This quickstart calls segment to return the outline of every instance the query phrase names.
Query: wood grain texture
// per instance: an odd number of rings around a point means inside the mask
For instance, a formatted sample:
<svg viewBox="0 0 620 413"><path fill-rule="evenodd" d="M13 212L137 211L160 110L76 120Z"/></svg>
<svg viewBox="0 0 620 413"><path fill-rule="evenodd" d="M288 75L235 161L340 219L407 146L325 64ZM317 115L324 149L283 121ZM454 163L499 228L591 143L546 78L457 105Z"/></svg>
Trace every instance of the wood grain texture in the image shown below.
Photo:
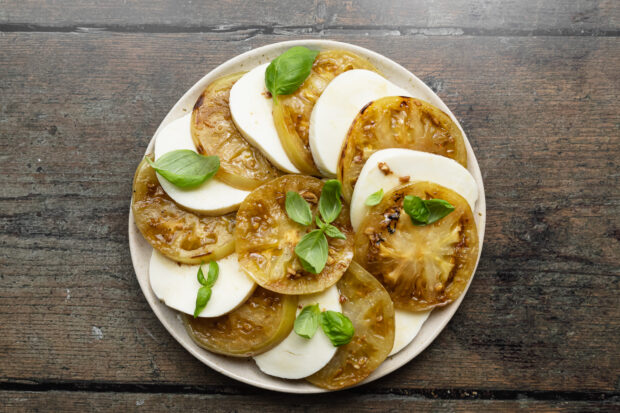
<svg viewBox="0 0 620 413"><path fill-rule="evenodd" d="M105 407L105 412L176 411L182 412L195 411L249 413L302 412L307 413L331 411L361 413L387 411L386 406L393 412L401 411L450 412L458 413L479 411L490 412L500 411L511 412L556 412L560 413L617 411L619 405L617 401L579 401L575 402L559 401L537 401L524 399L515 401L473 400L460 401L450 400L437 400L403 396L389 396L347 395L337 394L308 397L303 396L277 395L277 403L272 402L276 399L252 395L246 396L233 396L186 394L157 394L139 393L133 394L111 393L64 392L60 391L42 392L23 392L11 391L4 394L3 404L7 411L14 413L40 411L86 412L97 411Z"/></svg>
<svg viewBox="0 0 620 413"><path fill-rule="evenodd" d="M619 140L620 126L617 97L620 93L618 39L610 37L364 36L337 31L329 37L366 46L401 63L432 87L460 119L476 152L485 180L488 214L486 240L479 269L464 303L441 336L418 359L359 391L401 393L419 389L460 389L526 391L591 392L618 395L620 380L620 267L618 257L620 238ZM0 341L0 382L9 384L114 383L169 385L236 394L254 391L203 366L176 343L161 326L143 298L133 272L127 244L127 222L132 174L153 132L175 101L202 75L229 58L254 47L299 36L199 33L187 34L101 33L6 33L0 37L0 188L0 316L3 320Z"/></svg>
<svg viewBox="0 0 620 413"><path fill-rule="evenodd" d="M613 0L577 0L568 2L561 0L501 0L497 1L479 0L428 1L424 0L357 1L323 0L262 1L228 0L214 2L163 0L113 0L109 1L83 0L67 2L51 2L43 0L8 0L0 10L0 23L7 29L61 29L68 30L79 27L102 27L112 30L128 31L137 30L166 31L190 30L227 32L248 29L263 34L291 31L300 34L311 32L320 33L324 30L338 28L368 30L391 30L408 34L416 33L441 35L470 34L545 34L602 35L617 34L620 27L620 4Z"/></svg>

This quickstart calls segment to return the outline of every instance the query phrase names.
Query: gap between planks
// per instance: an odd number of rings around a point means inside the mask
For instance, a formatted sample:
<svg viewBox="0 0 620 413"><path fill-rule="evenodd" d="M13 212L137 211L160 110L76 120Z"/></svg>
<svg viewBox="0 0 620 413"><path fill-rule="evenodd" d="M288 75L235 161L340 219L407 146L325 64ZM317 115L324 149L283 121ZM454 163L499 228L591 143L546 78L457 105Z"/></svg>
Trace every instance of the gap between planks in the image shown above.
<svg viewBox="0 0 620 413"><path fill-rule="evenodd" d="M510 390L432 389L408 389L402 388L368 389L364 387L360 387L336 392L340 394L347 393L351 395L409 397L433 400L508 400L545 401L609 401L620 402L620 392L572 391L544 391ZM186 394L248 396L267 393L277 394L277 393L247 386L242 384L238 387L224 386L193 386L169 384L150 384L80 381L40 381L19 379L18 381L10 381L0 382L0 391L22 391L35 392L58 391L106 393L137 393L160 394ZM314 395L294 395L282 394L283 397L311 397Z"/></svg>
<svg viewBox="0 0 620 413"><path fill-rule="evenodd" d="M620 37L620 30L592 29L537 29L531 30L509 29L491 29L448 27L423 27L401 26L363 25L305 25L297 26L275 25L216 25L194 26L181 26L154 24L134 25L108 25L76 24L64 26L51 26L23 23L1 23L0 32L16 32L79 33L83 34L104 32L117 33L187 34L192 33L237 34L245 35L249 38L259 35L311 35L324 36L335 35L350 32L367 32L363 34L398 36L478 36L501 37L526 37L543 36L556 37L560 36L573 37Z"/></svg>

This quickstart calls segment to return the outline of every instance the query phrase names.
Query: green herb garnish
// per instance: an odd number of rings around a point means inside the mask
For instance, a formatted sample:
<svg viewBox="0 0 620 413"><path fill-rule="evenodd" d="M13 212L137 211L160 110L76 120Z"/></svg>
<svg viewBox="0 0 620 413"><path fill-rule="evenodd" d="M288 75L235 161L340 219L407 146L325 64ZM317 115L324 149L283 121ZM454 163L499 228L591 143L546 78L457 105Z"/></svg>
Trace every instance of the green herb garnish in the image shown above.
<svg viewBox="0 0 620 413"><path fill-rule="evenodd" d="M291 191L288 191L286 195L285 207L288 215L292 220L302 225L306 226L312 224L312 213L310 208L307 202L303 199L299 193Z"/></svg>
<svg viewBox="0 0 620 413"><path fill-rule="evenodd" d="M403 208L410 217L411 220L414 225L421 226L431 224L441 219L454 211L455 207L445 200L437 199L423 200L419 197L410 195L404 197Z"/></svg>
<svg viewBox="0 0 620 413"><path fill-rule="evenodd" d="M369 206L373 206L378 205L381 201L383 197L384 193L383 188L378 191L373 193L374 194L369 195L365 201L365 205Z"/></svg>
<svg viewBox="0 0 620 413"><path fill-rule="evenodd" d="M319 325L319 320L321 313L318 304L310 305L304 307L297 317L294 323L294 331L300 336L304 338L309 339L313 337Z"/></svg>
<svg viewBox="0 0 620 413"><path fill-rule="evenodd" d="M206 306L211 296L213 286L217 280L219 273L219 265L214 261L209 262L209 270L206 280L202 270L202 265L198 268L197 279L201 286L197 293L196 304L194 314L194 318L198 317L198 316Z"/></svg>
<svg viewBox="0 0 620 413"><path fill-rule="evenodd" d="M324 333L330 340L334 346L340 346L349 343L354 334L354 328L352 323L349 318L339 312L331 311L320 312L318 304L312 304L304 307L297 317L294 324L294 331L300 336L307 339L312 338L320 325Z"/></svg>
<svg viewBox="0 0 620 413"><path fill-rule="evenodd" d="M333 238L346 239L345 235L336 227L330 224L338 217L342 209L341 194L341 183L336 180L328 180L323 187L319 202L319 213L322 219L317 214L316 221L318 228L304 235L295 248L295 252L305 270L318 275L324 268L328 258L328 243L325 235ZM286 210L290 219L303 225L310 225L312 221L312 214L309 206L305 200L297 193L289 191L286 198Z"/></svg>
<svg viewBox="0 0 620 413"><path fill-rule="evenodd" d="M319 201L319 212L326 223L332 223L338 216L342 209L342 204L340 199L341 191L341 183L337 180L333 179L325 182Z"/></svg>
<svg viewBox="0 0 620 413"><path fill-rule="evenodd" d="M341 346L350 342L354 334L354 328L351 320L339 312L330 311L326 311L321 314L320 320L320 324L323 330L334 346Z"/></svg>
<svg viewBox="0 0 620 413"><path fill-rule="evenodd" d="M328 243L323 229L316 229L304 235L295 248L295 252L301 263L303 268L307 271L318 275L323 269L326 263L328 256Z"/></svg>
<svg viewBox="0 0 620 413"><path fill-rule="evenodd" d="M296 46L289 49L272 61L265 71L265 84L274 99L274 103L277 103L277 96L291 94L297 90L310 74L312 67L314 61L319 52L299 46Z"/></svg>
<svg viewBox="0 0 620 413"><path fill-rule="evenodd" d="M319 216L316 216L316 221L319 228L324 230L325 234L331 238L346 239L346 235L345 235L336 227L334 225L328 224L322 221Z"/></svg>
<svg viewBox="0 0 620 413"><path fill-rule="evenodd" d="M191 150L186 149L184 150L177 150L165 153L154 162L148 157L145 158L150 165L162 176L171 183L181 188L189 188L197 186L209 179L213 177L218 170L220 165L218 156L203 156Z"/></svg>

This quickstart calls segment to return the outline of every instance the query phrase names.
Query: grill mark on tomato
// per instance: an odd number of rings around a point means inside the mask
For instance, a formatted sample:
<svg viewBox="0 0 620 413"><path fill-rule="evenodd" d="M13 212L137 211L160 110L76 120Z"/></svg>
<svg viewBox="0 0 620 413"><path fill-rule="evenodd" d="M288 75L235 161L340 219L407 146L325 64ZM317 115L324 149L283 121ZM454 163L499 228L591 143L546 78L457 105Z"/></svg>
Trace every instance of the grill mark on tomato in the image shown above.
<svg viewBox="0 0 620 413"><path fill-rule="evenodd" d="M364 113L369 106L374 102L372 101L368 103L360 110L359 114L360 113L361 114L365 114Z"/></svg>
<svg viewBox="0 0 620 413"><path fill-rule="evenodd" d="M208 256L212 254L212 252L208 251L210 252L208 252L201 254L192 256L191 258L197 258L204 257Z"/></svg>
<svg viewBox="0 0 620 413"><path fill-rule="evenodd" d="M202 106L204 98L204 94L201 94L197 101L196 102L193 108L193 110L197 110Z"/></svg>
<svg viewBox="0 0 620 413"><path fill-rule="evenodd" d="M383 222L385 223L385 227L390 234L394 234L401 214L401 211L399 207L394 207L384 213L385 220Z"/></svg>
<svg viewBox="0 0 620 413"><path fill-rule="evenodd" d="M468 240L466 228L467 228L468 220L463 215L457 224L461 226L460 234L460 238L459 242L454 246L454 250L453 257L455 261L452 269L444 286L444 288L442 296L446 297L446 286L452 283L457 272L461 269L463 264L461 259L463 255L462 253L463 249L468 247L470 243ZM447 304L453 300L447 300L446 304Z"/></svg>

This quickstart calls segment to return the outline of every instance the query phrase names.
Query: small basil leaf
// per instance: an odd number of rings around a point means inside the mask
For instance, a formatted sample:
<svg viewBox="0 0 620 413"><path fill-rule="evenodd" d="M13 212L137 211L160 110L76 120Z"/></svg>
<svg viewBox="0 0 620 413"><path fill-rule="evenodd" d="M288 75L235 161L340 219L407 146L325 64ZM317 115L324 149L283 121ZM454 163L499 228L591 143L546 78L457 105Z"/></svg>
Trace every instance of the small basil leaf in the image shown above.
<svg viewBox="0 0 620 413"><path fill-rule="evenodd" d="M428 221L430 213L428 209L423 201L420 197L410 195L406 195L403 202L403 207L406 213L410 216L411 220L414 225L425 225Z"/></svg>
<svg viewBox="0 0 620 413"><path fill-rule="evenodd" d="M337 218L341 211L342 207L342 203L340 198L341 192L341 183L337 180L327 180L324 185L319 201L319 212L326 223L331 223Z"/></svg>
<svg viewBox="0 0 620 413"><path fill-rule="evenodd" d="M313 63L318 53L318 51L308 49L304 47L297 46L289 49L272 61L265 71L265 85L274 98L274 103L277 103L277 96L291 94L297 90L310 74Z"/></svg>
<svg viewBox="0 0 620 413"><path fill-rule="evenodd" d="M312 231L304 236L299 242L295 248L295 252L301 263L303 268L307 271L318 275L323 269L326 263L328 256L328 245L327 240L322 230L317 229Z"/></svg>
<svg viewBox="0 0 620 413"><path fill-rule="evenodd" d="M318 304L310 305L304 307L297 317L294 323L294 329L295 333L304 338L309 339L313 337L319 325L319 319L321 313Z"/></svg>
<svg viewBox="0 0 620 413"><path fill-rule="evenodd" d="M456 208L448 202L444 200L440 199L432 199L430 200L425 200L424 203L429 211L429 216L426 224L431 224L441 219L449 214Z"/></svg>
<svg viewBox="0 0 620 413"><path fill-rule="evenodd" d="M329 225L322 221L318 215L315 218L316 223L319 229L323 229L327 226Z"/></svg>
<svg viewBox="0 0 620 413"><path fill-rule="evenodd" d="M320 324L324 332L334 346L341 346L350 342L354 334L354 328L351 320L341 313L332 311L326 311L321 313Z"/></svg>
<svg viewBox="0 0 620 413"><path fill-rule="evenodd" d="M380 189L380 190L368 196L365 202L365 205L369 206L373 206L378 205L381 201L383 197L384 193L383 189Z"/></svg>
<svg viewBox="0 0 620 413"><path fill-rule="evenodd" d="M324 231L326 235L332 238L345 239L346 239L346 235L341 232L338 228L330 224L327 224Z"/></svg>
<svg viewBox="0 0 620 413"><path fill-rule="evenodd" d="M205 280L204 275L202 269L202 265L200 265L197 274L197 279L200 284L204 286L208 285L207 284L207 281Z"/></svg>
<svg viewBox="0 0 620 413"><path fill-rule="evenodd" d="M220 165L218 156L203 156L191 150L177 150L166 153L153 162L150 158L146 157L147 162L164 178L176 186L183 188L189 188L197 186L214 176L218 170Z"/></svg>
<svg viewBox="0 0 620 413"><path fill-rule="evenodd" d="M198 316L206 306L211 296L212 292L211 288L206 286L202 286L198 291L196 300L196 304L194 314L194 318L197 318Z"/></svg>
<svg viewBox="0 0 620 413"><path fill-rule="evenodd" d="M209 269L207 278L205 286L211 287L214 285L218 278L219 274L219 266L217 262L215 261L211 261L209 265Z"/></svg>
<svg viewBox="0 0 620 413"><path fill-rule="evenodd" d="M286 195L285 207L288 215L292 220L302 225L306 226L312 224L312 213L309 205L298 192L289 191Z"/></svg>

